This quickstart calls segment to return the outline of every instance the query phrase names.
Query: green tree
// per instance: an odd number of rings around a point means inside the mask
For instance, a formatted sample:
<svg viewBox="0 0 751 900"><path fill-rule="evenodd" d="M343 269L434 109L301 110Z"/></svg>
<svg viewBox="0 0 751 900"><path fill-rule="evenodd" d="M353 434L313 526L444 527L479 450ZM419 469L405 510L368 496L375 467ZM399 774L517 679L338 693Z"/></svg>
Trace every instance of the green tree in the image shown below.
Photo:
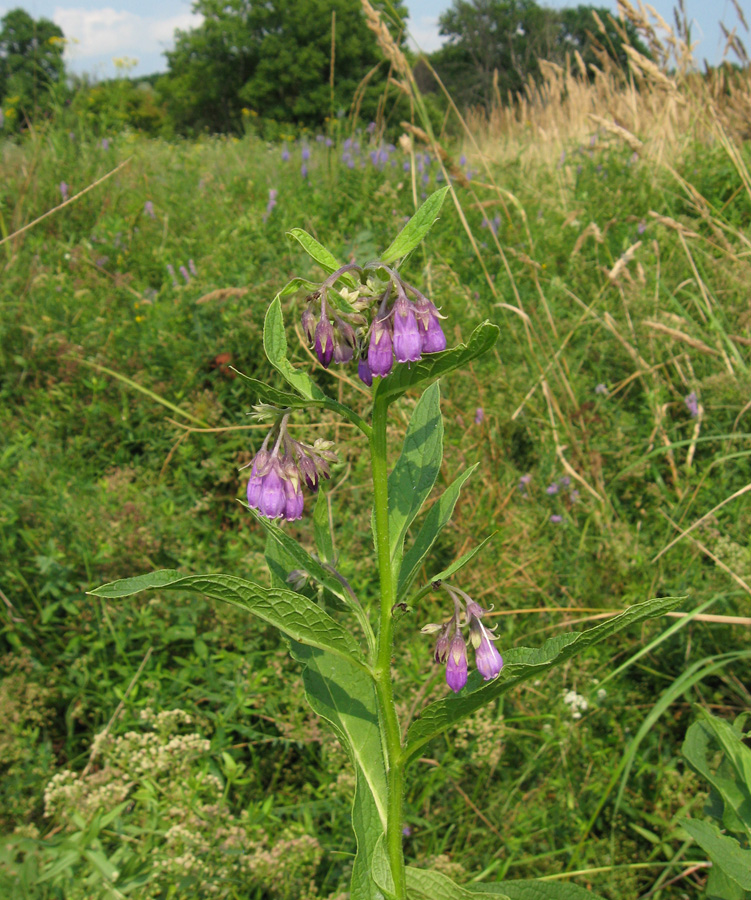
<svg viewBox="0 0 751 900"><path fill-rule="evenodd" d="M242 107L248 107L262 117L310 126L318 126L331 111L330 73L333 11L335 20L334 112L348 107L358 85L370 70L382 63L369 82L362 110L364 115L372 114L388 73L357 0L196 0L192 9L205 17L199 28L178 32L175 49L167 54L170 72L159 84L159 89L169 97L170 110L179 131L206 130L223 132L240 130Z"/></svg>
<svg viewBox="0 0 751 900"><path fill-rule="evenodd" d="M50 89L62 80L64 73L63 53L64 47L64 35L59 26L45 18L35 20L23 9L17 8L7 13L0 21L0 102L6 103L6 115L13 109L20 118L33 119L38 112L48 110L51 100Z"/></svg>
<svg viewBox="0 0 751 900"><path fill-rule="evenodd" d="M498 87L501 101L505 102L509 94L521 90L529 77L540 75L539 60L548 60L562 65L578 49L586 64L598 62L595 49L603 49L618 65L625 66L626 59L622 38L610 21L608 10L584 5L561 10L542 7L534 0L454 0L453 6L440 17L440 33L448 38L447 44L430 58L432 63L457 102L464 106L483 105L489 109L497 100L493 87L494 72L498 72ZM632 25L627 22L624 26L629 40L639 51L648 55ZM592 14L594 10L606 26L606 35L601 35Z"/></svg>

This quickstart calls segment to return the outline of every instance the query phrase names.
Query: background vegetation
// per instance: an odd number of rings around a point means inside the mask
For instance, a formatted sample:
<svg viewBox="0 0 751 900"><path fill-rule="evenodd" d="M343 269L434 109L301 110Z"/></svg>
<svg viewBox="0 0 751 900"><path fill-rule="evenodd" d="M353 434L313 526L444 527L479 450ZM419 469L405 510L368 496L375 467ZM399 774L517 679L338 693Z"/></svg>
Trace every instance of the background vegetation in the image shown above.
<svg viewBox="0 0 751 900"><path fill-rule="evenodd" d="M454 115L449 135L438 133L397 38L370 13L382 57L419 116L389 145L387 123L398 121L387 99L372 130L345 118L278 143L248 133L170 141L136 132L126 82L107 86L96 115L87 89L0 144L0 455L0 536L3 681L0 687L0 894L13 898L343 898L353 848L348 819L351 777L344 754L302 703L295 667L275 634L231 610L172 595L117 604L93 600L84 593L98 583L164 566L191 572L226 570L263 578L263 540L238 501L259 434L246 418L253 402L232 369L267 378L259 335L266 304L291 276L319 274L283 233L299 224L345 258L374 257L429 190L451 179L453 199L407 275L441 305L456 340L486 317L503 327L498 353L444 386L447 482L470 463L480 462L435 561L439 568L492 530L497 534L461 585L478 601L494 605L502 646L532 645L649 596L685 594L684 615L656 622L484 710L415 766L407 797L407 857L478 883L506 877L574 878L610 899L701 897L708 860L681 825L687 815L702 819L706 785L684 763L679 750L697 704L730 721L749 707L751 594L749 222L751 218L748 69L697 76L687 63L686 34L670 32L661 44L648 20L629 19L648 54L625 48L629 68L536 62L540 76L509 102ZM297 421L302 432L337 440L341 459L326 490L347 579L374 587L366 472L347 427L333 421ZM437 617L430 597L402 619L397 637L400 704L405 721L447 689L419 627ZM359 383L332 369L328 387L365 406ZM291 344L301 305L286 309ZM305 541L309 521L288 525ZM315 365L301 342L297 362Z"/></svg>

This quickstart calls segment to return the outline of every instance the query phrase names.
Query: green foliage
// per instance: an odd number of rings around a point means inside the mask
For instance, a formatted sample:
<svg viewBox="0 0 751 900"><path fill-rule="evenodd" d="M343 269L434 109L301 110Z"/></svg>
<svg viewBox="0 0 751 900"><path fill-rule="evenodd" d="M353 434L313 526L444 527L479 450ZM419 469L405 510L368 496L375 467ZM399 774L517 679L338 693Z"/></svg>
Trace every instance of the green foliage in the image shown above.
<svg viewBox="0 0 751 900"><path fill-rule="evenodd" d="M706 810L729 834L725 834L713 823L692 819L682 822L683 826L709 856L714 865L707 884L707 896L719 900L745 900L751 896L751 751L744 743L744 727L748 716L742 715L732 725L700 709L701 719L689 727L682 749L683 754L692 769L712 787ZM714 759L719 751L719 763Z"/></svg>
<svg viewBox="0 0 751 900"><path fill-rule="evenodd" d="M386 80L387 68L382 62L357 0L275 0L267 5L238 0L228 3L211 0L198 0L193 9L204 17L201 26L178 34L175 49L167 53L169 73L158 85L168 96L171 115L179 132L240 132L244 106L263 118L320 128L326 118L347 110L359 83L372 68L378 67L367 87L360 114L373 119ZM332 14L335 14L335 61L333 98L329 83L332 46ZM396 5L397 14L403 14L403 7Z"/></svg>
<svg viewBox="0 0 751 900"><path fill-rule="evenodd" d="M563 66L578 51L587 66L592 62L602 69L602 61L596 53L602 53L623 69L627 61L622 34L612 25L608 8L583 5L559 10L539 5L535 0L454 0L452 6L440 16L440 31L447 39L445 46L431 56L431 62L454 99L463 106L482 105L489 111L498 100L504 103L523 89L529 78L540 76L540 59ZM649 56L633 24L627 19L622 25L630 44L643 54ZM604 36L599 31L592 13L597 13L606 29ZM494 78L498 79L496 93Z"/></svg>
<svg viewBox="0 0 751 900"><path fill-rule="evenodd" d="M64 44L63 31L55 24L44 17L36 20L23 9L15 8L6 13L0 21L0 103L4 109L5 119L11 125L23 126L25 119L34 120L39 112L48 112L52 104L51 90L61 81L64 71L63 56Z"/></svg>

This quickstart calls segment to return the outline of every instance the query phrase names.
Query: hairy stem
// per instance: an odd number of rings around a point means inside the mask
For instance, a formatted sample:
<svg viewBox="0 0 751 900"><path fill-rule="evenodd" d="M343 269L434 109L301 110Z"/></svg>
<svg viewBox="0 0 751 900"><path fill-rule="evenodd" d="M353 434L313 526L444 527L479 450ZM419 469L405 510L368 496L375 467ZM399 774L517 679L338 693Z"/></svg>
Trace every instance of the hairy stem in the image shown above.
<svg viewBox="0 0 751 900"><path fill-rule="evenodd" d="M404 765L399 724L394 703L391 670L393 635L393 620L392 609L396 600L396 589L391 560L388 515L388 469L386 431L388 406L387 401L376 401L373 410L371 439L371 459L374 491L375 537L379 574L381 607L376 660L374 671L380 718L387 758L388 800L386 844L397 900L406 900L406 880L402 841L402 818Z"/></svg>

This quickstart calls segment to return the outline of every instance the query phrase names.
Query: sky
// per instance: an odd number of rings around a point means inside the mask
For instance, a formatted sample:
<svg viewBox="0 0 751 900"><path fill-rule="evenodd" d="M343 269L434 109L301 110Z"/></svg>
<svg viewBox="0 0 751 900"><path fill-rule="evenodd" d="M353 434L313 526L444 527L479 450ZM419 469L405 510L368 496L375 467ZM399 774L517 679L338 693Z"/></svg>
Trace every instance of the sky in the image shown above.
<svg viewBox="0 0 751 900"><path fill-rule="evenodd" d="M70 43L66 49L66 62L70 70L78 74L86 72L98 79L112 78L117 72L113 59L131 59L130 74L137 75L167 70L163 51L172 48L175 29L188 29L200 24L200 17L192 13L189 0L70 0L70 5L54 0L0 0L0 17L13 8L22 7L35 18L45 17L57 23ZM740 36L746 45L751 43L751 38L738 23L731 0L685 0L685 8L693 28L693 38L700 43L694 55L700 63L705 59L714 64L720 61L724 41L718 22L722 20L729 29L737 25ZM408 25L414 43L426 53L441 46L438 24L439 15L451 5L451 0L405 0L411 16ZM651 0L651 5L671 24L674 0ZM574 6L587 0L541 0L541 4L555 7ZM747 20L751 26L751 0L737 0ZM610 7L615 13L617 0L592 0L592 5Z"/></svg>

